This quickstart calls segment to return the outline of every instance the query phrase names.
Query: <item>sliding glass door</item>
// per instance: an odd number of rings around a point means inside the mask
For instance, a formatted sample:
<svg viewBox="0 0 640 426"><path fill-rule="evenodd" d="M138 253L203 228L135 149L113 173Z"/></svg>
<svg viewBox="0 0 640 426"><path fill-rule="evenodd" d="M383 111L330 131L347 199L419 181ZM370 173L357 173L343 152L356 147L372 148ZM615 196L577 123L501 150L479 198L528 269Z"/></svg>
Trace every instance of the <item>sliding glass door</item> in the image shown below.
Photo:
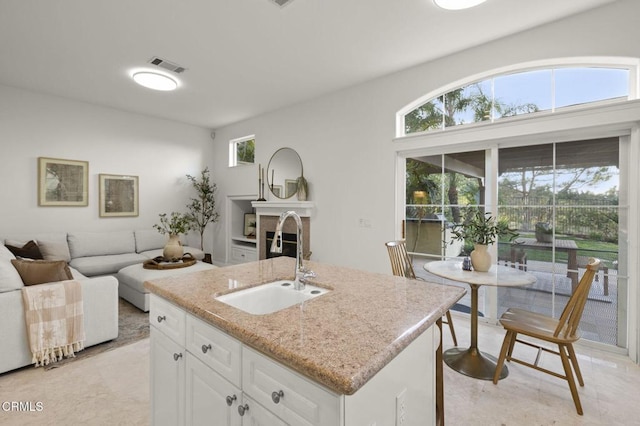
<svg viewBox="0 0 640 426"><path fill-rule="evenodd" d="M625 231L628 217L626 170L621 165L628 147L623 138L609 138L520 146L422 156L406 158L406 188L404 231L408 249L414 256L414 268L418 274L430 279L422 267L426 261L464 255L473 248L451 240L451 226L462 221L468 208L478 208L508 222L520 235L513 241L501 240L494 249L494 263L524 269L536 276L537 284L524 288L481 288L480 307L486 318L498 318L508 307L521 307L555 316L560 314L572 290L582 275L590 256L602 259L602 266L592 286L581 326L583 338L620 347L626 347L627 263L627 239Z"/></svg>

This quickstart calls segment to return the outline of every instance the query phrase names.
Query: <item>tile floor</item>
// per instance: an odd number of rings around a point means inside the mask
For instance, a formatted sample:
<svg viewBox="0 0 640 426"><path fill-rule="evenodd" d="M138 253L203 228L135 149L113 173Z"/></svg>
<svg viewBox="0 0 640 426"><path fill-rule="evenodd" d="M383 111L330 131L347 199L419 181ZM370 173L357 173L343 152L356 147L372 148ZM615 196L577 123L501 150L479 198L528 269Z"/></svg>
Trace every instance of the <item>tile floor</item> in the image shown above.
<svg viewBox="0 0 640 426"><path fill-rule="evenodd" d="M631 362L627 357L578 346L577 351L586 386L579 390L585 414L577 416L566 382L516 364L509 364L509 376L494 386L492 382L473 379L457 373L445 366L445 417L447 425L640 425L640 367ZM40 412L7 412L0 409L0 425L82 424L87 425L149 425L149 340L145 339L136 343L49 371L29 367L0 375L0 403L7 401L21 401L42 402L43 408ZM481 323L479 327L479 348L496 356L502 343L503 333L501 328ZM465 347L469 342L469 316L454 313L454 321L460 345ZM560 367L554 356L544 354L543 360L544 365ZM444 339L446 348L451 346L451 337L445 328Z"/></svg>

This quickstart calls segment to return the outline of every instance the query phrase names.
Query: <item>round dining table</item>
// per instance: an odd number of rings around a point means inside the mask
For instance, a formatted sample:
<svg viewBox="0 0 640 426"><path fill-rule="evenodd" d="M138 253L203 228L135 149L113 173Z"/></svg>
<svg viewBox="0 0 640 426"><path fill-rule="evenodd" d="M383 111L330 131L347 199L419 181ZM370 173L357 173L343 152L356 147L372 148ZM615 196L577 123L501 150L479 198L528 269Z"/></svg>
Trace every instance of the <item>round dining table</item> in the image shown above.
<svg viewBox="0 0 640 426"><path fill-rule="evenodd" d="M443 357L446 364L454 370L471 377L486 380L492 380L496 369L497 359L492 355L482 352L478 348L477 336L478 332L478 288L483 285L506 287L524 286L535 283L536 277L530 273L512 267L492 265L488 272L469 271L462 268L462 260L456 258L455 260L435 261L424 263L424 269L431 274L450 280L469 284L471 291L471 308L470 312L471 326L471 342L469 348L451 348L444 352ZM500 380L508 376L508 370L505 364L500 374Z"/></svg>

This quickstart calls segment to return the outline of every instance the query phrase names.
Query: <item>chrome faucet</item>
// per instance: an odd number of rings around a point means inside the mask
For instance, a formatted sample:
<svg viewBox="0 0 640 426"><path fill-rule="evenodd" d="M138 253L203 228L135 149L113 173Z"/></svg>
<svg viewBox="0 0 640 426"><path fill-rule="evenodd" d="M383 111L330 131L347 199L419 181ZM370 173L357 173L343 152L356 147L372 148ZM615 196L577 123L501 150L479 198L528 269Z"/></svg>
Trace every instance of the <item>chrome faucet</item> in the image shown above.
<svg viewBox="0 0 640 426"><path fill-rule="evenodd" d="M282 253L282 231L283 225L287 218L293 217L297 226L297 243L294 287L297 290L303 290L305 287L305 283L306 279L315 277L315 273L307 269L303 266L303 230L302 221L299 215L294 211L286 211L281 214L277 223L272 244L270 249L271 253Z"/></svg>

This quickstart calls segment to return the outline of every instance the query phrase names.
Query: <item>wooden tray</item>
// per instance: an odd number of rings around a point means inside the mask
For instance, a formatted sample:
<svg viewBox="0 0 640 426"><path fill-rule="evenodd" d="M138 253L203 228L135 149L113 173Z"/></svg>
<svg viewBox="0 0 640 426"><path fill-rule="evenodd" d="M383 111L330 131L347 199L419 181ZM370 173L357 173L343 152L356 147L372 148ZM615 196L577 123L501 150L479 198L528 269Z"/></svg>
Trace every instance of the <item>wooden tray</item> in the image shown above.
<svg viewBox="0 0 640 426"><path fill-rule="evenodd" d="M148 260L143 263L143 268L146 269L164 270L181 268L188 267L194 265L198 261L189 253L185 253L180 261L173 262L165 260L163 256L159 256Z"/></svg>

